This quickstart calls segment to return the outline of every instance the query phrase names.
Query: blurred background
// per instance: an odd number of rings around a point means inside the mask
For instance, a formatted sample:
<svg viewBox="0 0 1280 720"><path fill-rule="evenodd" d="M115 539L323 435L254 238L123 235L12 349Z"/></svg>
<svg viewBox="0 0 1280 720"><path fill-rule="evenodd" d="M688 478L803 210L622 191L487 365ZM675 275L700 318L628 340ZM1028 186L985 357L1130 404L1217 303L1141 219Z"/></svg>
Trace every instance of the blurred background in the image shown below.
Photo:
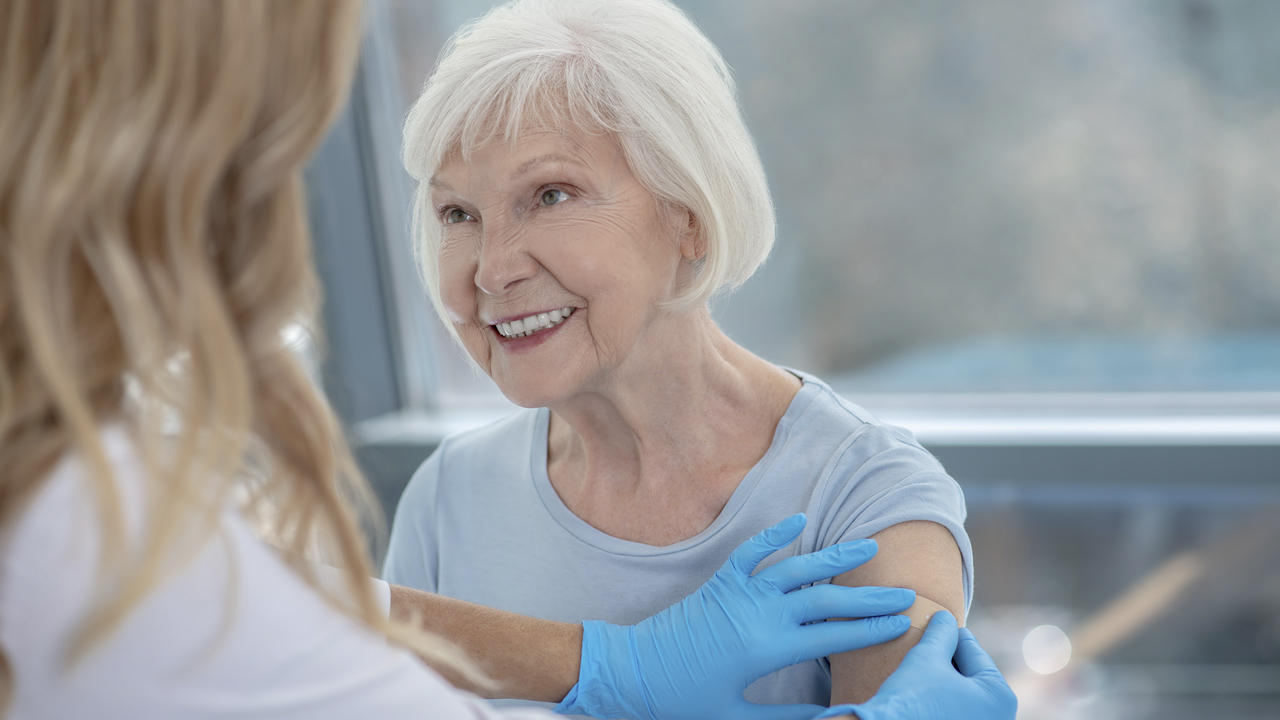
<svg viewBox="0 0 1280 720"><path fill-rule="evenodd" d="M778 243L766 267L739 291L714 302L714 316L731 337L771 361L816 373L882 418L912 429L966 489L978 580L970 623L1020 693L1022 718L1280 718L1280 41L1280 1L1247 0L679 0L729 61L778 206ZM308 172L318 261L326 286L323 384L354 433L359 456L390 515L410 474L445 434L499 417L512 408L448 341L418 286L407 232L411 184L399 164L400 124L451 32L496 4L487 0L373 0L367 41L352 102Z"/></svg>

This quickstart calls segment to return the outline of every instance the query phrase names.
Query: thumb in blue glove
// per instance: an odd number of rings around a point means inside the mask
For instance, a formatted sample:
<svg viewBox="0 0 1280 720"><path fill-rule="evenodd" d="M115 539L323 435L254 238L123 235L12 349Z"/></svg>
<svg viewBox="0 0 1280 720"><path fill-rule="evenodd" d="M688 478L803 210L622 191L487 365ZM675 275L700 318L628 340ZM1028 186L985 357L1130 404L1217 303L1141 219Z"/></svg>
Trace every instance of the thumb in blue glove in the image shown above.
<svg viewBox="0 0 1280 720"><path fill-rule="evenodd" d="M834 706L812 719L851 715L863 720L1012 720L1016 717L1017 699L995 664L968 629L958 628L955 618L949 612L940 611L934 614L920 642L908 652L898 669L887 678L876 695L865 703Z"/></svg>
<svg viewBox="0 0 1280 720"><path fill-rule="evenodd" d="M824 708L812 705L763 705L744 700L743 690L757 678L796 663L886 642L903 634L909 628L909 618L895 614L913 605L915 592L898 588L846 587L828 584L796 588L849 571L873 557L878 547L872 539L844 543L807 555L785 559L753 575L756 565L791 542L801 533L807 519L800 513L768 529L742 544L710 580L683 601L634 626L618 626L596 621L585 622L579 682L554 710L561 713L633 720L731 718L738 720L806 720ZM864 619L827 623L817 621L852 617Z"/></svg>

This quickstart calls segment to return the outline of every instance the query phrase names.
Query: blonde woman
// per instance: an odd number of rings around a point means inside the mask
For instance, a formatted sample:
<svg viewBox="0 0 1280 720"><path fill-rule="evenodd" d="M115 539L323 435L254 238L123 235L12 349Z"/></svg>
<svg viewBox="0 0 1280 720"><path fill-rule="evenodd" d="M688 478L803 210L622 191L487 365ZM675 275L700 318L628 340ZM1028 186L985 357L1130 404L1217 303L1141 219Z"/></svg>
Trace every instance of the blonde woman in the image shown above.
<svg viewBox="0 0 1280 720"><path fill-rule="evenodd" d="M874 544L850 544L750 574L757 562L795 537L804 523L799 517L748 542L714 578L684 601L628 630L622 644L584 642L581 626L535 620L367 580L372 570L355 521L367 494L331 412L280 339L284 324L310 317L317 299L298 172L345 98L358 43L359 5L349 0L0 0L0 714L10 717L469 718L540 716L534 710L500 712L455 689L418 660L471 689L556 701L570 694L605 705L643 705L668 718L697 715L697 697L737 693L753 678L799 660L891 639L907 629L903 616L807 627L809 620L898 612L911 603L909 592L790 590L858 565L875 553ZM302 558L317 555L344 570L326 572Z"/></svg>

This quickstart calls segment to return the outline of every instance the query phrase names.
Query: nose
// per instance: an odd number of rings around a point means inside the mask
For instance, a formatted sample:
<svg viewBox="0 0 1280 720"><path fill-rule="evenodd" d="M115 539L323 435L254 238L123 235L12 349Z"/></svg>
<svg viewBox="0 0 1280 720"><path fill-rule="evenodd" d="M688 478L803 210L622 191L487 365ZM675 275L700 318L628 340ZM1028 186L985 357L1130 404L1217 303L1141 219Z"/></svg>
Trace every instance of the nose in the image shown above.
<svg viewBox="0 0 1280 720"><path fill-rule="evenodd" d="M475 277L475 286L487 295L501 295L512 290L519 283L534 276L538 270L538 265L517 237L506 234L497 234L491 235L487 233L482 242Z"/></svg>

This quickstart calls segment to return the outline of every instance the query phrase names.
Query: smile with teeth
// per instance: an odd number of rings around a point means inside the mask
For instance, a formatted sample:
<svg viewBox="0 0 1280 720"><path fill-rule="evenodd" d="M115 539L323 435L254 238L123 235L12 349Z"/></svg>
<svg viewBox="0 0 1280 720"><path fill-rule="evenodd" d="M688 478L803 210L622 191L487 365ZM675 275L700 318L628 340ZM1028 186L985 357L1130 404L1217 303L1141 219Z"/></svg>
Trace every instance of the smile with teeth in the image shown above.
<svg viewBox="0 0 1280 720"><path fill-rule="evenodd" d="M529 316L524 318L502 323L498 323L493 326L504 338L517 338L530 336L539 331L553 327L561 323L571 315L575 308L571 307L567 307Z"/></svg>

